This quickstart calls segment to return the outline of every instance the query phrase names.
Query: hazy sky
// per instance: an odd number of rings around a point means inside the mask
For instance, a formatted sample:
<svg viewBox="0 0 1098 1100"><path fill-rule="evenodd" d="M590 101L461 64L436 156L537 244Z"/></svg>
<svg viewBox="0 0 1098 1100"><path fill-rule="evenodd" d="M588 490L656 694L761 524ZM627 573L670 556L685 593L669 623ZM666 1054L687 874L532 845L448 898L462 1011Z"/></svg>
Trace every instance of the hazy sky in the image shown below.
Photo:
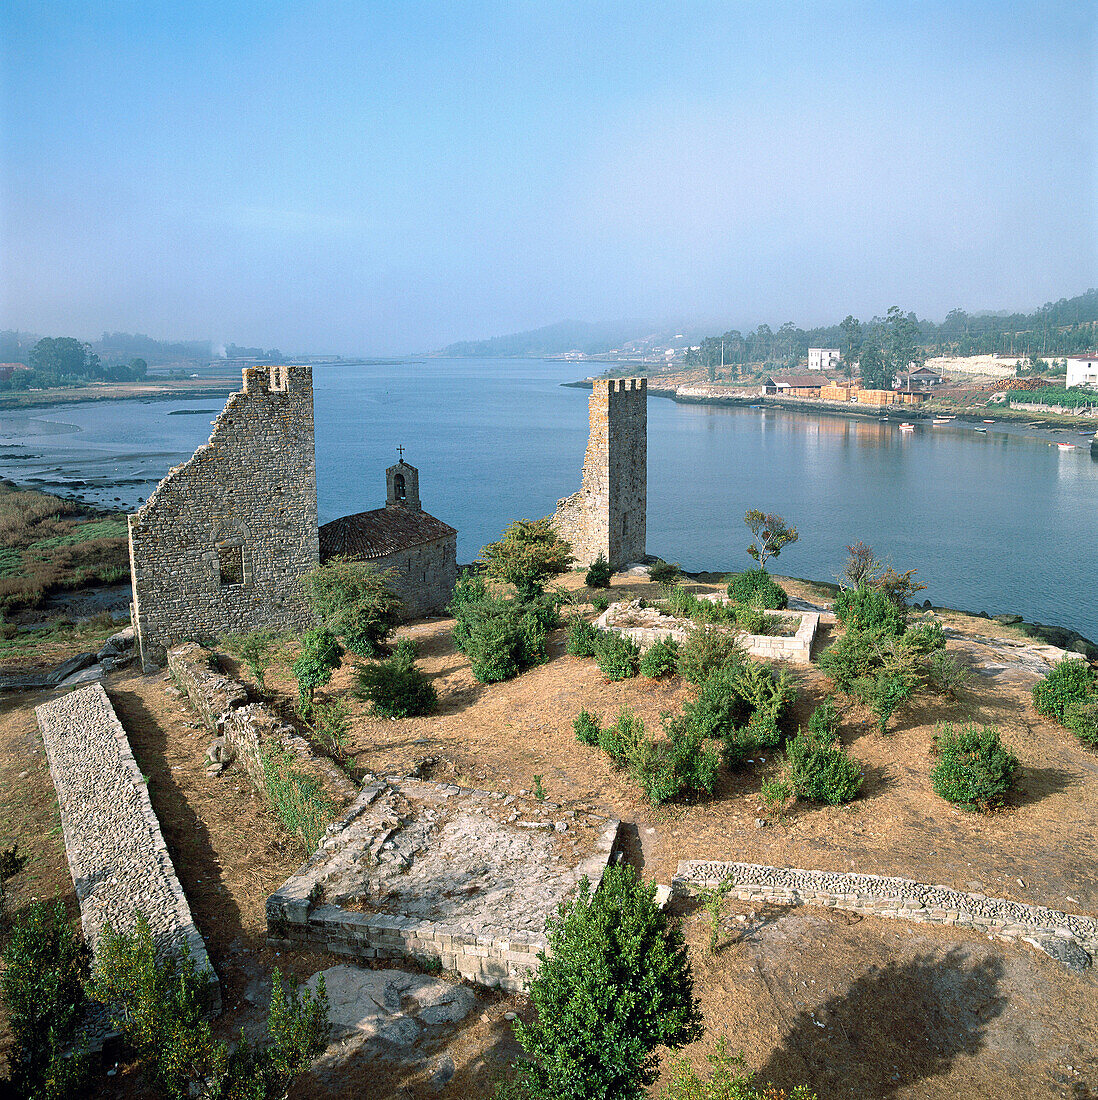
<svg viewBox="0 0 1098 1100"><path fill-rule="evenodd" d="M817 322L884 312L893 303L939 319L950 308L1026 308L1098 285L1098 4L915 0L910 3L659 2L430 3L124 0L0 3L2 49L0 326L88 337L113 329L320 351L394 353L539 326L562 319L694 319L718 326Z"/></svg>

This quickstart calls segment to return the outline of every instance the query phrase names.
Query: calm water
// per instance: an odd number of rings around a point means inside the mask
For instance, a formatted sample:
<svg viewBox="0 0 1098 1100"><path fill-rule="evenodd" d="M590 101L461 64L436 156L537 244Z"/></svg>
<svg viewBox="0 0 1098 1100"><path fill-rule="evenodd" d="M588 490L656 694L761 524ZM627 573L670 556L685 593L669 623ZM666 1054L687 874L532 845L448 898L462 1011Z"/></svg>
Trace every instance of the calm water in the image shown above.
<svg viewBox="0 0 1098 1100"><path fill-rule="evenodd" d="M901 433L895 425L795 412L691 406L650 398L648 550L691 569L729 569L750 566L743 512L751 506L780 512L800 529L801 540L782 554L774 571L827 580L842 566L845 545L862 538L901 570L915 567L931 601L993 613L1011 611L1098 637L1098 607L1090 595L1098 559L1098 469L1083 435L1035 436L991 425L984 435L961 423ZM581 371L575 365L524 361L432 361L316 368L314 375L320 521L384 503L384 471L404 444L407 460L420 467L423 506L460 530L458 560L468 561L514 517L548 515L559 497L577 489L587 433L587 391L559 386ZM53 491L72 491L97 503L133 509L172 465L185 460L206 437L220 401L87 404L0 416L0 474ZM1079 442L1072 452L1049 445L1050 438Z"/></svg>

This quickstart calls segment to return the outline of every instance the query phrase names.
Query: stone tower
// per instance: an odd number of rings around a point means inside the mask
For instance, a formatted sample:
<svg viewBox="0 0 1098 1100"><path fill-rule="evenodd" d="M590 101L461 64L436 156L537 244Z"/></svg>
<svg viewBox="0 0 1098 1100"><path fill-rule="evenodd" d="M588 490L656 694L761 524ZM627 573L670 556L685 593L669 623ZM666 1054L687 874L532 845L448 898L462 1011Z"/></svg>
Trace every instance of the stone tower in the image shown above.
<svg viewBox="0 0 1098 1100"><path fill-rule="evenodd" d="M595 379L589 403L590 434L584 461L581 490L558 502L553 526L570 542L578 565L588 566L602 553L614 568L645 559L646 553L647 442L646 378Z"/></svg>
<svg viewBox="0 0 1098 1100"><path fill-rule="evenodd" d="M386 470L386 508L400 507L417 512L422 511L419 492L419 472L417 468L405 463L402 456L398 463Z"/></svg>

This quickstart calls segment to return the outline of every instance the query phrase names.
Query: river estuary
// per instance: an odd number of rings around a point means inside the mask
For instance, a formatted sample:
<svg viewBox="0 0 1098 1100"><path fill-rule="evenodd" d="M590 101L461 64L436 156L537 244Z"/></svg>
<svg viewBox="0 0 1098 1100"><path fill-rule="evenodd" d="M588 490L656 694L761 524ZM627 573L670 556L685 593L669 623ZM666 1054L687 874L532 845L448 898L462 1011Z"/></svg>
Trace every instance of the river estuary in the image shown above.
<svg viewBox="0 0 1098 1100"><path fill-rule="evenodd" d="M844 546L861 538L900 570L915 568L932 602L995 614L1006 610L1098 638L1098 603L1091 594L1098 558L1098 466L1082 433L1028 433L1013 427L956 422L901 432L897 425L808 412L688 405L653 396L648 402L648 549L689 569L741 569L750 565L743 514L748 507L780 512L800 529L800 539L772 565L775 572L830 580L845 558ZM407 460L420 468L423 507L459 529L458 561L468 561L514 517L549 515L557 499L577 488L587 434L587 391L560 385L583 374L583 365L554 362L468 359L316 367L314 374L320 522L384 503L384 472L403 444ZM32 487L76 495L98 505L134 510L171 466L185 460L208 436L218 399L78 404L0 414L0 474Z"/></svg>

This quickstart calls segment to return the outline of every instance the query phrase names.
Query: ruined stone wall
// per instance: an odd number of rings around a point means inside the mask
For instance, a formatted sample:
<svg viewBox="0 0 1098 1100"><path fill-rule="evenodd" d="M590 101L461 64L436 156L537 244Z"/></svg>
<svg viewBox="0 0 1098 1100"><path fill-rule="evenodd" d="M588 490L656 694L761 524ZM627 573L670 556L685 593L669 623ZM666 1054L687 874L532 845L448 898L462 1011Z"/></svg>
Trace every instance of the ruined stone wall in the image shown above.
<svg viewBox="0 0 1098 1100"><path fill-rule="evenodd" d="M595 379L589 403L590 434L584 461L581 490L559 501L552 522L562 537L571 542L577 565L589 565L602 553L615 568L646 557L647 457L647 379L632 379Z"/></svg>
<svg viewBox="0 0 1098 1100"><path fill-rule="evenodd" d="M304 628L311 619L297 589L296 578L319 560L311 368L279 367L244 369L244 390L233 395L215 421L210 438L187 463L173 469L128 523L133 597L132 613L144 668L164 665L167 647L192 639L260 628Z"/></svg>
<svg viewBox="0 0 1098 1100"><path fill-rule="evenodd" d="M441 612L449 602L457 579L456 535L394 552L369 562L380 570L395 569L390 586L403 602L401 617L405 621Z"/></svg>

